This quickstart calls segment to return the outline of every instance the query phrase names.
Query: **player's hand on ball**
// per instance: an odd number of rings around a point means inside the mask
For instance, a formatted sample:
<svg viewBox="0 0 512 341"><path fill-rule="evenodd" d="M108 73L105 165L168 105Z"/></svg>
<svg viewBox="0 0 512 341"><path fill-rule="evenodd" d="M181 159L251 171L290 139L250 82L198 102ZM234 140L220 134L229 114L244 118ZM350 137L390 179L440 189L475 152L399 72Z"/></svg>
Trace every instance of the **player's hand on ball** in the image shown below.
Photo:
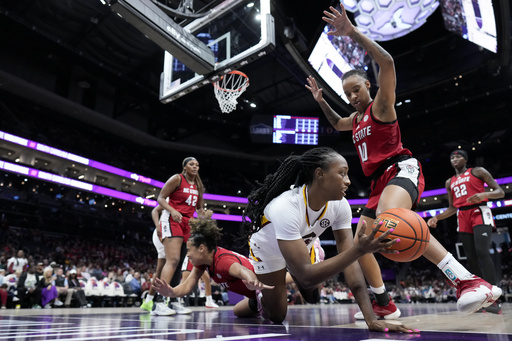
<svg viewBox="0 0 512 341"><path fill-rule="evenodd" d="M395 250L390 250L393 244L399 241L399 239L388 240L388 235L392 233L395 229L389 229L377 238L375 236L382 224L381 222L367 235L365 234L366 228L366 221L364 221L358 233L358 245L361 250L365 253L373 253L377 252L384 253L393 253L395 254L399 252Z"/></svg>

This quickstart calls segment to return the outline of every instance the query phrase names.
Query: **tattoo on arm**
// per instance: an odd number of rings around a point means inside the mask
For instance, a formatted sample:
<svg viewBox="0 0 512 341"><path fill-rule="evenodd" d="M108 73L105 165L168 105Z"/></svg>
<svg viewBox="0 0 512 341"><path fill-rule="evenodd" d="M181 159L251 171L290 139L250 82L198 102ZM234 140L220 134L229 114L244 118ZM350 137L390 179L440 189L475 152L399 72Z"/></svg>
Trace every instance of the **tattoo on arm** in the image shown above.
<svg viewBox="0 0 512 341"><path fill-rule="evenodd" d="M335 128L338 122L341 118L325 101L321 103L320 106L326 117L330 123Z"/></svg>
<svg viewBox="0 0 512 341"><path fill-rule="evenodd" d="M382 56L390 56L390 54L374 41L369 39L363 39L363 38L360 32L356 31L351 38L365 49L372 59L374 59L373 53L370 51L372 47L376 49Z"/></svg>

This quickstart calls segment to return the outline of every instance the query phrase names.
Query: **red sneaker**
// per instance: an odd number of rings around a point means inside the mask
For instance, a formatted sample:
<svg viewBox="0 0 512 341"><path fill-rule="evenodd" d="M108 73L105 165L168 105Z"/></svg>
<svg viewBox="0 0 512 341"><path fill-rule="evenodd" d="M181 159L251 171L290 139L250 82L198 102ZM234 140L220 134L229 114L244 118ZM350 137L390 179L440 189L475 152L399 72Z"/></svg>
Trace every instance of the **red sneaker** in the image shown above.
<svg viewBox="0 0 512 341"><path fill-rule="evenodd" d="M390 297L390 300L387 306L379 306L375 300L372 301L372 307L375 314L378 318L389 319L397 319L401 316L401 312L396 306L392 299ZM357 312L354 316L355 319L360 320L364 320L364 316L362 312Z"/></svg>
<svg viewBox="0 0 512 341"><path fill-rule="evenodd" d="M502 294L502 290L498 287L491 284L477 276L472 276L471 278L464 280L458 280L456 285L457 289L457 309L461 312L469 314L478 311L479 309L488 307L494 303Z"/></svg>

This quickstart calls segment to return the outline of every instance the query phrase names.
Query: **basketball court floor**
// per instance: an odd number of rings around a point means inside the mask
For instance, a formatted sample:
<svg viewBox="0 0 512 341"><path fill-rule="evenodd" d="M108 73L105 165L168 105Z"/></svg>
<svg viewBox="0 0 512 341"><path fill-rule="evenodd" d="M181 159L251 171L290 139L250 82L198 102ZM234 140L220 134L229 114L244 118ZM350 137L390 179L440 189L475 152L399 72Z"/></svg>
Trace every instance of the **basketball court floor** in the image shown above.
<svg viewBox="0 0 512 341"><path fill-rule="evenodd" d="M232 307L224 307L214 310L207 310L203 307L193 307L191 315L159 316L151 316L138 308L117 308L13 310L0 310L0 341L46 340L73 341L100 340L136 340L140 341L161 340L268 340L312 340L319 341L338 340L357 341L402 340L443 340L447 341L472 340L486 340L499 341L512 340L512 304L508 303L503 304L503 313L499 315L487 313L477 313L465 316L458 313L454 303L426 304L398 304L403 316L396 323L402 323L409 327L422 330L420 334L405 334L369 332L364 322L355 322L352 316L358 310L355 304L290 306L288 316L283 324L277 325L259 318L247 319L238 319L233 316Z"/></svg>

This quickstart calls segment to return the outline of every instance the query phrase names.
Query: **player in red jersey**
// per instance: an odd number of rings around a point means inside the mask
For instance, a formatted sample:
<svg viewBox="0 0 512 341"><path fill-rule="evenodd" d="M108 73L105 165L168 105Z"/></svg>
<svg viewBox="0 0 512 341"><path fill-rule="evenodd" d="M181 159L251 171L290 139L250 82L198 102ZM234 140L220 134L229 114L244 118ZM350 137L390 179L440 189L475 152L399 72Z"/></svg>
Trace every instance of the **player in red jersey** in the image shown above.
<svg viewBox="0 0 512 341"><path fill-rule="evenodd" d="M368 234L376 217L385 210L400 207L410 209L416 206L425 187L420 163L411 156L411 152L402 146L395 105L396 78L394 61L390 54L374 41L361 33L348 19L344 8L341 4L341 12L330 6L331 12L325 10L323 20L334 27L328 35L348 36L363 47L369 55L379 66L378 81L379 87L374 100L370 94L370 82L366 73L361 70L352 70L345 73L342 78L342 83L345 94L356 111L348 117L340 117L325 100L314 78L309 75L307 87L334 128L340 131L352 131L353 140L365 175L372 178L371 187L372 191L367 204L362 213L358 228L365 220ZM494 302L501 294L501 289L473 275L462 266L432 235L424 256L439 267L458 289L458 309L464 312L473 312ZM372 254L368 254L359 259L363 272L376 298L373 306L375 314L384 318L396 318L400 316L400 311L390 299L384 285L378 263ZM357 313L355 318L363 318L362 313Z"/></svg>
<svg viewBox="0 0 512 341"><path fill-rule="evenodd" d="M503 198L505 194L503 190L488 171L482 167L467 168L468 154L463 150L455 150L450 155L450 161L456 173L446 181L446 189L448 194L449 207L443 212L428 220L428 227L436 228L438 221L445 219L457 213L458 226L457 230L461 238L464 250L468 259L469 269L492 284L496 284L496 278L495 267L489 251L492 241L492 233L494 226L494 221L491 210L485 203L490 199L496 199ZM501 313L500 303L496 303L483 309L488 312ZM487 184L492 191L486 192L483 184Z"/></svg>
<svg viewBox="0 0 512 341"><path fill-rule="evenodd" d="M157 200L158 204L163 208L160 220L158 235L164 245L165 253L165 264L162 269L161 278L172 285L178 285L181 279L181 273L176 269L180 269L186 253L185 245L190 235L190 228L189 221L193 216L194 212L198 212L198 217L211 217L212 210L204 210L204 204L203 199L204 187L199 174L199 162L193 157L186 157L182 163L182 173L171 176L164 185L159 194ZM172 303L172 307L178 314L183 313L190 313L191 311L183 307L176 301Z"/></svg>
<svg viewBox="0 0 512 341"><path fill-rule="evenodd" d="M221 235L221 230L213 220L203 219L194 219L189 222L192 228L191 235L187 242L187 255L190 261L194 266L189 276L179 285L174 288L158 278L153 285L160 294L167 297L181 297L191 292L199 279L206 270L215 282L227 290L237 293L246 297L235 305L233 312L238 317L252 317L258 315L258 308L256 290L269 289L274 288L264 284L257 279L252 265L246 257L232 251L217 246L217 242Z"/></svg>
<svg viewBox="0 0 512 341"><path fill-rule="evenodd" d="M205 303L205 307L211 309L220 308L217 304L213 299L212 294L211 279L208 273L204 272L201 279L204 284L204 292L206 300ZM185 257L181 270L182 276L182 281L185 281L188 277L193 269L193 266L188 257ZM196 296L196 300L200 297ZM199 291L194 294L199 294ZM198 285L198 283L195 284Z"/></svg>

